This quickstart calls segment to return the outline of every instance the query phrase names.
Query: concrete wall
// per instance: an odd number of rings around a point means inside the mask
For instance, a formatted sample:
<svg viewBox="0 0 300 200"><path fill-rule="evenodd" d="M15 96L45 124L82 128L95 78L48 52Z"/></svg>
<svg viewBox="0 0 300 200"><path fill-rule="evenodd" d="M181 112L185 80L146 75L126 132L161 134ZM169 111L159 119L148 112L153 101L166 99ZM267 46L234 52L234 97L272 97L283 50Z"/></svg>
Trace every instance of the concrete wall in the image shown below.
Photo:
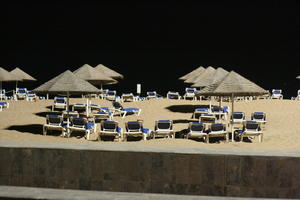
<svg viewBox="0 0 300 200"><path fill-rule="evenodd" d="M128 192L161 193L199 195L253 197L292 198L300 198L300 157L294 156L276 156L250 155L218 154L214 152L180 151L184 153L173 152L144 150L126 151L126 147L119 149L75 148L73 149L63 148L26 146L21 147L13 146L4 146L0 144L0 185L6 185L74 189Z"/></svg>

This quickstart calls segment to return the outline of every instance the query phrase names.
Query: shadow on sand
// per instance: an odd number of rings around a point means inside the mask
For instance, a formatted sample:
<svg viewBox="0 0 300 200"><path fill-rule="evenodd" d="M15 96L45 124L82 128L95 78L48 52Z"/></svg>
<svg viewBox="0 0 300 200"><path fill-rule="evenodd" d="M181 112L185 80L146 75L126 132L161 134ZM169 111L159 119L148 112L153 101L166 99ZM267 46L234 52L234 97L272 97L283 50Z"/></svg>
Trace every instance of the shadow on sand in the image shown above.
<svg viewBox="0 0 300 200"><path fill-rule="evenodd" d="M28 124L26 125L15 125L7 127L6 130L13 130L21 132L28 132L34 134L44 134L42 133L43 131L43 125L41 124Z"/></svg>
<svg viewBox="0 0 300 200"><path fill-rule="evenodd" d="M169 106L165 108L172 112L188 113L192 113L194 112L196 108L209 108L209 105L171 105L173 106Z"/></svg>
<svg viewBox="0 0 300 200"><path fill-rule="evenodd" d="M53 112L47 111L49 112L43 112L33 113L36 115L42 117L46 117L46 115L61 115L61 113L59 112Z"/></svg>

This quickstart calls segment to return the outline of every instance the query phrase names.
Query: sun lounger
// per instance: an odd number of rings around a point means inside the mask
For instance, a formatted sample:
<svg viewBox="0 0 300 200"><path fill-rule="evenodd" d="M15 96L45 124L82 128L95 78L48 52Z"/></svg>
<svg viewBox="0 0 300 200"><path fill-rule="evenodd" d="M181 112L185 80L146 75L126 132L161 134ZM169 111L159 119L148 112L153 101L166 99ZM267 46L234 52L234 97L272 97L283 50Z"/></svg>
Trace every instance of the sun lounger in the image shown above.
<svg viewBox="0 0 300 200"><path fill-rule="evenodd" d="M91 109L92 110L96 110L101 111L101 106L96 104L91 104L89 105Z"/></svg>
<svg viewBox="0 0 300 200"><path fill-rule="evenodd" d="M155 139L155 137L162 137L166 138L166 137L170 138L175 138L175 133L173 129L173 121L171 120L159 120L155 122L155 126L153 134L153 139Z"/></svg>
<svg viewBox="0 0 300 200"><path fill-rule="evenodd" d="M238 124L242 124L245 120L245 116L244 112L233 112L231 116L231 121L234 123Z"/></svg>
<svg viewBox="0 0 300 200"><path fill-rule="evenodd" d="M128 113L132 113L137 115L138 116L139 116L142 110L139 108L123 108L123 107L119 102L115 101L113 103L114 110L117 114L118 112L123 119Z"/></svg>
<svg viewBox="0 0 300 200"><path fill-rule="evenodd" d="M121 96L121 100L122 102L129 101L135 101L135 95L134 97L133 93L125 93L127 94L122 94Z"/></svg>
<svg viewBox="0 0 300 200"><path fill-rule="evenodd" d="M27 99L27 89L25 88L17 88L16 91L16 95L17 99Z"/></svg>
<svg viewBox="0 0 300 200"><path fill-rule="evenodd" d="M0 100L7 100L6 92L5 89L0 89Z"/></svg>
<svg viewBox="0 0 300 200"><path fill-rule="evenodd" d="M93 115L96 121L97 119L104 120L108 120L106 119L112 120L114 115L114 110L109 108L110 107L100 107L100 110L96 112L93 113Z"/></svg>
<svg viewBox="0 0 300 200"><path fill-rule="evenodd" d="M67 127L66 124L63 123L63 119L62 116L58 115L47 115L46 118L46 124L43 125L43 135L47 135L47 131L50 130L56 130L61 131L61 133L63 136L65 132Z"/></svg>
<svg viewBox="0 0 300 200"><path fill-rule="evenodd" d="M149 130L151 129L143 128L143 123L140 121L129 121L125 123L125 127L126 127L124 132L123 135L124 136L123 140L126 141L128 137L141 137L144 139L142 140L147 140L147 137L150 136L151 131Z"/></svg>
<svg viewBox="0 0 300 200"><path fill-rule="evenodd" d="M227 143L228 141L228 134L226 130L226 125L221 123L215 123L211 124L211 125L207 135L207 139L206 142L209 143L210 138L215 137L224 137Z"/></svg>
<svg viewBox="0 0 300 200"><path fill-rule="evenodd" d="M266 117L266 113L262 112L255 112L251 114L251 120L254 121L258 122L259 123L263 123L263 124L267 122Z"/></svg>
<svg viewBox="0 0 300 200"><path fill-rule="evenodd" d="M55 108L61 108L66 109L67 107L67 98L65 97L54 97L54 104L52 106L52 110L53 112Z"/></svg>
<svg viewBox="0 0 300 200"><path fill-rule="evenodd" d="M67 137L71 137L70 136L73 131L80 131L85 133L85 136L84 136L88 141L90 137L90 134L95 133L96 133L96 123L94 122L90 122L86 120L88 119L81 117L71 117L70 120L70 124L67 128Z"/></svg>
<svg viewBox="0 0 300 200"><path fill-rule="evenodd" d="M31 91L33 90L28 90L27 93L27 100L32 101L36 101L38 97L37 96L34 92Z"/></svg>
<svg viewBox="0 0 300 200"><path fill-rule="evenodd" d="M271 99L283 99L282 90L280 89L273 89L272 92Z"/></svg>
<svg viewBox="0 0 300 200"><path fill-rule="evenodd" d="M208 124L208 125L216 122L216 118L213 114L205 113L207 114L202 114L199 119L199 122L206 124Z"/></svg>
<svg viewBox="0 0 300 200"><path fill-rule="evenodd" d="M122 137L122 128L119 127L117 121L106 120L101 122L101 125L99 133L98 140L100 141L102 136L114 136L116 140L121 141Z"/></svg>
<svg viewBox="0 0 300 200"><path fill-rule="evenodd" d="M83 111L81 110L85 111L86 109L86 104L80 103L76 103L72 105L72 109L73 111L76 110L80 110Z"/></svg>
<svg viewBox="0 0 300 200"><path fill-rule="evenodd" d="M180 100L181 98L181 97L178 92L173 91L169 91L167 94L167 99L176 99Z"/></svg>
<svg viewBox="0 0 300 200"><path fill-rule="evenodd" d="M186 88L185 91L186 92L183 97L184 97L185 101L186 99L187 98L193 98L191 99L196 100L197 99L195 95L196 89L197 88Z"/></svg>
<svg viewBox="0 0 300 200"><path fill-rule="evenodd" d="M196 108L194 111L192 118L195 119L199 119L201 115L206 114L210 113L209 112L209 109L207 108Z"/></svg>
<svg viewBox="0 0 300 200"><path fill-rule="evenodd" d="M108 91L106 94L106 99L112 101L118 100L117 99L116 92L115 90L113 91Z"/></svg>
<svg viewBox="0 0 300 200"><path fill-rule="evenodd" d="M157 99L158 97L156 91L148 91L147 93L147 97L145 97L149 100L150 99Z"/></svg>
<svg viewBox="0 0 300 200"><path fill-rule="evenodd" d="M3 108L9 108L9 102L0 102L0 106Z"/></svg>
<svg viewBox="0 0 300 200"><path fill-rule="evenodd" d="M205 128L204 124L200 122L190 122L189 124L188 131L189 131L186 136L186 139L191 138L204 138L205 142L207 138L207 133L204 132Z"/></svg>
<svg viewBox="0 0 300 200"><path fill-rule="evenodd" d="M259 142L262 142L263 138L263 133L262 131L259 123L255 121L249 121L251 120L247 121L246 121L242 131L239 136L240 136L241 141L243 141L243 138L246 137L254 137L258 136Z"/></svg>

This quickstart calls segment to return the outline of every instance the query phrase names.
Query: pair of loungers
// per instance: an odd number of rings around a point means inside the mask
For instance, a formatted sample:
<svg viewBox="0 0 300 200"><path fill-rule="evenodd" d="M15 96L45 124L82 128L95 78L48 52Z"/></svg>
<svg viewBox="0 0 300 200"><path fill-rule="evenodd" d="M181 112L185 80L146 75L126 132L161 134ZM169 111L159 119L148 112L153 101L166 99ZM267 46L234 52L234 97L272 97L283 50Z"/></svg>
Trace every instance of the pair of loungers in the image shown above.
<svg viewBox="0 0 300 200"><path fill-rule="evenodd" d="M96 132L96 124L97 123L88 121L86 118L80 117L70 117L69 125L66 124L68 123L64 121L62 116L58 115L47 115L46 118L46 124L43 125L43 134L46 135L48 130L57 130L61 131L63 137L70 137L71 133L74 131L80 131L85 133L85 137L88 141L91 134Z"/></svg>
<svg viewBox="0 0 300 200"><path fill-rule="evenodd" d="M0 102L0 111L4 110L2 109L5 108L9 108L9 103L7 102Z"/></svg>

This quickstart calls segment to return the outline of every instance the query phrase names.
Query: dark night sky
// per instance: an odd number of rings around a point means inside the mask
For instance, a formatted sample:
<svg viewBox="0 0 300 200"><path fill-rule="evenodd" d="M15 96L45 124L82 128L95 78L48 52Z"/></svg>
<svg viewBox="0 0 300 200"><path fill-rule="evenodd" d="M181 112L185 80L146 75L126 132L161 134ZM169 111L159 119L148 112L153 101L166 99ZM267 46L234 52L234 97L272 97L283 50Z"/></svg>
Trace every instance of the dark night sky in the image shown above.
<svg viewBox="0 0 300 200"><path fill-rule="evenodd" d="M264 1L263 5L260 1L227 2L199 3L195 1L164 1L163 3L131 1L125 3L115 1L103 3L82 2L58 3L41 3L28 1L24 3L13 3L7 4L1 3L0 10L0 66L8 70L19 67L40 80L35 83L24 83L24 86L33 88L50 79L67 69L74 70L86 63L94 66L101 63L123 74L126 78L118 84L107 88L116 89L120 92L136 92L136 83L142 83L142 91L156 90L161 94L165 95L168 90L176 90L182 93L186 86L177 78L200 66L210 66L222 67L228 71L234 70L249 79L266 89L282 88L285 96L289 97L296 94L300 80L296 81L295 76L299 75L300 57L300 7L295 3L285 3L285 1ZM11 87L11 83L5 83L3 87Z"/></svg>

